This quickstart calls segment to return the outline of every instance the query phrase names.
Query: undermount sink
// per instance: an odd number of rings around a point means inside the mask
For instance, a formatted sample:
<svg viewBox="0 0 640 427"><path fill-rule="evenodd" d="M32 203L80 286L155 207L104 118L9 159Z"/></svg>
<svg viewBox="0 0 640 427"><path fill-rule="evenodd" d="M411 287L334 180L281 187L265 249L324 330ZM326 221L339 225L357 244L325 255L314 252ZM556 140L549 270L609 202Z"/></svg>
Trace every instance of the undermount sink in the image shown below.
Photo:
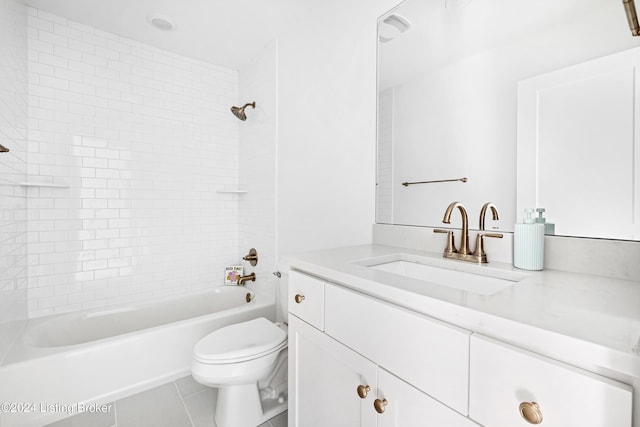
<svg viewBox="0 0 640 427"><path fill-rule="evenodd" d="M485 265L467 264L460 262L424 257L410 254L399 253L391 255L365 260L358 263L372 269L387 272L401 276L420 280L481 295L490 295L509 287L528 276L522 273L489 267Z"/></svg>

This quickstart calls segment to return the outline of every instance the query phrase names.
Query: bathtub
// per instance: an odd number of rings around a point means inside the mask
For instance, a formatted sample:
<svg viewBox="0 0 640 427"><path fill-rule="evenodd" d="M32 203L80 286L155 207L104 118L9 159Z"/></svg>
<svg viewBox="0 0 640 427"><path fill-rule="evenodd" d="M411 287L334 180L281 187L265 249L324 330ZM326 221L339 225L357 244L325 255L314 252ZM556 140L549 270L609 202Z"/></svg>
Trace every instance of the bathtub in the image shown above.
<svg viewBox="0 0 640 427"><path fill-rule="evenodd" d="M198 340L212 331L227 325L263 316L274 321L276 312L273 299L239 287L216 287L208 292L149 304L141 304L105 310L71 313L30 320L0 368L0 403L9 402L0 409L0 425L4 427L19 426L39 426L64 418L79 405L87 410L188 375L190 371L192 348Z"/></svg>

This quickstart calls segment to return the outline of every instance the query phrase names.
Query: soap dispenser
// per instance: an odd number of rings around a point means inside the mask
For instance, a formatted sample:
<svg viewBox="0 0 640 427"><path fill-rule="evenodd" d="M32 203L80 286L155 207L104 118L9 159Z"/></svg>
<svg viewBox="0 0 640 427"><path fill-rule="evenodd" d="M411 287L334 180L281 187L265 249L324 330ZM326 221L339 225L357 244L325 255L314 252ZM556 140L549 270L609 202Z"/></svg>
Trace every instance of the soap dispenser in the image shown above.
<svg viewBox="0 0 640 427"><path fill-rule="evenodd" d="M544 217L544 212L547 210L544 208L536 208L537 215L536 219L536 223L540 223L544 224L544 234L547 235L555 235L555 224L546 222L546 220Z"/></svg>
<svg viewBox="0 0 640 427"><path fill-rule="evenodd" d="M514 231L514 255L513 262L515 267L528 270L542 270L544 261L544 238L545 226L543 223L539 223L532 217L534 210L532 207L525 209L525 217L522 223L515 224Z"/></svg>

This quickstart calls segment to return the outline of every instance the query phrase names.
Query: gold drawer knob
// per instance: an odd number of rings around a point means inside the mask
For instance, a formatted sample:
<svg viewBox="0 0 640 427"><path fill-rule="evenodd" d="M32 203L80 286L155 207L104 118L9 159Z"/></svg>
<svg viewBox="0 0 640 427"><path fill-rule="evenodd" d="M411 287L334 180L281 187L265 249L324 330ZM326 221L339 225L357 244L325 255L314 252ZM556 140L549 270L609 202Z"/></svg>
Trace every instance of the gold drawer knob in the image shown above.
<svg viewBox="0 0 640 427"><path fill-rule="evenodd" d="M541 410L539 406L536 402L522 402L519 406L519 411L522 418L531 424L539 424L542 422L543 418Z"/></svg>
<svg viewBox="0 0 640 427"><path fill-rule="evenodd" d="M360 398L364 399L367 397L368 393L370 390L370 386L366 385L359 385L357 388L357 393Z"/></svg>
<svg viewBox="0 0 640 427"><path fill-rule="evenodd" d="M296 294L294 298L295 302L299 304L305 299L305 296L301 294Z"/></svg>
<svg viewBox="0 0 640 427"><path fill-rule="evenodd" d="M385 409L389 402L385 399L375 399L374 403L374 407L377 413L381 414L385 412Z"/></svg>

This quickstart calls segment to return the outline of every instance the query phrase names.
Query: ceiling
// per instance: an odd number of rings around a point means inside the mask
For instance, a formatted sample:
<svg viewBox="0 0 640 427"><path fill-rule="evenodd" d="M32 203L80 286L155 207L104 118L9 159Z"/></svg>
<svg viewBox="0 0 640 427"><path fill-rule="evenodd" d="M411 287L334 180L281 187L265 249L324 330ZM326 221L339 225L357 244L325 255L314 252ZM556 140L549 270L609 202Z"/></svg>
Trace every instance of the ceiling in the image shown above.
<svg viewBox="0 0 640 427"><path fill-rule="evenodd" d="M551 28L590 19L601 25L598 30L608 23L607 17L615 15L617 25L614 29L629 32L622 2L610 0L503 0L490 0L468 2L466 7L458 9L445 7L447 3L421 0L407 0L391 12L407 18L411 24L409 30L387 43L379 44L380 89L391 87L432 70L508 43L515 43L518 39L536 36Z"/></svg>
<svg viewBox="0 0 640 427"><path fill-rule="evenodd" d="M302 12L312 4L313 0L118 0L24 0L28 5L98 29L211 63L237 69L252 58L269 42L302 16ZM170 18L176 23L176 30L167 32L156 29L148 23L148 16L159 13Z"/></svg>

